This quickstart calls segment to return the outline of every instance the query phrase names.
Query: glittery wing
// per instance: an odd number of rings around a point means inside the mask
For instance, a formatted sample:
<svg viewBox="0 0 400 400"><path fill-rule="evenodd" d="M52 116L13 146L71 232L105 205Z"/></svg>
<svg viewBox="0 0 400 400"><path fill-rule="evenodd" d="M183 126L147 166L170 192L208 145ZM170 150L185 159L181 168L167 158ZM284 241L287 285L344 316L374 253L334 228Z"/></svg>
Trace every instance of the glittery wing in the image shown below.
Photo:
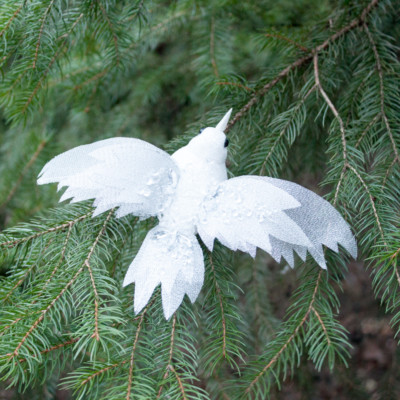
<svg viewBox="0 0 400 400"><path fill-rule="evenodd" d="M348 251L352 257L357 258L357 247L355 239L348 225L337 210L328 202L313 192L297 184L288 181L265 177L265 181L286 192L298 200L302 206L285 211L285 212L303 231L311 241L312 246L301 246L285 242L278 238L272 237L272 250L271 254L275 260L279 262L282 256L286 259L289 264L293 267L294 262L293 257L293 249L305 261L307 250L322 268L326 268L326 264L322 246L323 245L336 252L339 252L338 244Z"/></svg>
<svg viewBox="0 0 400 400"><path fill-rule="evenodd" d="M77 147L57 156L47 163L39 174L38 184L44 184L58 181L58 188L68 186L60 200L72 199L71 202L94 199L95 210L93 216L115 207L119 207L115 215L119 217L129 214L134 214L144 218L159 214L172 198L179 176L178 168L173 160L167 153L148 143L134 138L112 138Z"/></svg>
<svg viewBox="0 0 400 400"><path fill-rule="evenodd" d="M233 250L241 250L255 256L256 246L270 253L272 252L271 236L274 236L286 242L303 246L311 245L310 241L298 225L288 217L285 211L301 206L299 202L284 190L278 188L260 177L252 176L242 176L224 181L220 184L215 194L206 198L202 205L197 225L198 233L208 248L212 249L215 237L223 244Z"/></svg>
<svg viewBox="0 0 400 400"><path fill-rule="evenodd" d="M355 241L348 226L337 211L326 201L314 193L298 185L285 181L271 178L250 176L242 176L225 181L220 185L216 193L205 200L199 218L198 231L207 248L212 249L215 237L224 245L234 250L239 249L255 256L256 246L268 252L279 262L282 255L292 267L294 263L293 250L304 260L308 250L322 268L326 268L322 244L338 252L338 242L355 257L356 249Z"/></svg>

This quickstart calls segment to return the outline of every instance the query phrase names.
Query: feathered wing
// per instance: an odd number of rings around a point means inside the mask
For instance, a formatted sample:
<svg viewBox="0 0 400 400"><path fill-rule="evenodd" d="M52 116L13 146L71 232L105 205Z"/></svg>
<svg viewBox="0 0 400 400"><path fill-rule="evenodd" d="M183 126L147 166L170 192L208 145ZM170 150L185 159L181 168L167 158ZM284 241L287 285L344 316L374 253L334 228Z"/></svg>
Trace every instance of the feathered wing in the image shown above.
<svg viewBox="0 0 400 400"><path fill-rule="evenodd" d="M59 182L58 188L69 186L60 199L60 201L72 198L71 202L94 199L95 210L93 216L115 207L119 207L116 213L117 218L131 213L144 218L161 213L172 198L179 176L178 168L173 160L167 153L148 143L134 138L112 138L85 145L79 146L57 156L47 163L39 174L38 184L44 184L54 182Z"/></svg>
<svg viewBox="0 0 400 400"><path fill-rule="evenodd" d="M348 226L339 213L326 201L314 193L296 184L286 181L272 178L249 176L242 176L222 182L214 195L209 197L204 201L198 225L198 232L207 247L212 250L215 237L223 244L233 250L240 250L250 253L254 258L257 246L269 253L279 262L282 255L292 267L294 263L293 249L304 261L308 250L322 268L326 268L322 244L338 252L338 242L355 257L357 252L354 238Z"/></svg>
<svg viewBox="0 0 400 400"><path fill-rule="evenodd" d="M135 282L134 307L135 313L139 313L148 303L155 288L161 283L161 295L164 314L167 320L175 312L180 305L186 293L189 297L192 303L196 300L203 284L204 276L204 262L201 248L195 236L183 234L167 230L158 225L148 233L137 255L131 264L126 274L123 284L125 286Z"/></svg>

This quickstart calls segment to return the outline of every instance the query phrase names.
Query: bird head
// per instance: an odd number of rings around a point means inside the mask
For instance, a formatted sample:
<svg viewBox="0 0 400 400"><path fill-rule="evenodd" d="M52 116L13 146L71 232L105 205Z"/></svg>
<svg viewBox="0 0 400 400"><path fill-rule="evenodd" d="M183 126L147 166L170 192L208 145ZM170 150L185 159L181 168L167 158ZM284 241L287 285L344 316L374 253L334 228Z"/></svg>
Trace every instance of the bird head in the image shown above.
<svg viewBox="0 0 400 400"><path fill-rule="evenodd" d="M199 134L188 143L187 148L189 150L198 156L208 161L212 161L221 163L225 162L227 154L227 147L229 143L224 132L227 126L232 110L231 108L221 120L216 127L208 127L201 130Z"/></svg>

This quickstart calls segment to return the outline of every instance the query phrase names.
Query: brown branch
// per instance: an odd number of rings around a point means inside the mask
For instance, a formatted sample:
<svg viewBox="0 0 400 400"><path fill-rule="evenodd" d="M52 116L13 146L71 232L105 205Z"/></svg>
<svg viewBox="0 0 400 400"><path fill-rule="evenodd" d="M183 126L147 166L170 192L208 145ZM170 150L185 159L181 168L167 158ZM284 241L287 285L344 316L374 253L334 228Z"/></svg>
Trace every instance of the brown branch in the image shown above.
<svg viewBox="0 0 400 400"><path fill-rule="evenodd" d="M79 341L80 338L75 338L65 342L61 343L53 346L47 349L41 351L40 354L45 354L58 349L75 343ZM26 362L26 360L24 357L23 359L19 359L19 362ZM35 355L31 355L34 357L35 357Z"/></svg>
<svg viewBox="0 0 400 400"><path fill-rule="evenodd" d="M163 376L163 380L164 380L168 377L171 363L172 363L173 350L174 344L175 331L176 321L176 314L174 314L173 319L171 334L170 346L169 351L169 359L166 367L166 371ZM161 395L164 385L161 385L156 399L159 399Z"/></svg>
<svg viewBox="0 0 400 400"><path fill-rule="evenodd" d="M315 300L323 270L321 269L318 275L312 297L308 308L304 316L300 322L296 327L291 335L279 350L270 361L254 379L246 389L245 392L246 394L250 392L251 389L266 372L270 368L277 362L281 355L288 346L297 335L299 331L306 321L309 315L312 310Z"/></svg>
<svg viewBox="0 0 400 400"><path fill-rule="evenodd" d="M224 308L222 298L222 294L216 278L215 269L211 254L210 252L209 258L211 267L213 274L213 278L221 311L222 329L222 336L223 340L222 353L223 357L226 358L226 325Z"/></svg>
<svg viewBox="0 0 400 400"><path fill-rule="evenodd" d="M90 250L84 262L84 266L86 266L88 270L90 277L92 287L94 294L95 316L95 327L94 332L92 336L98 341L100 340L98 319L99 315L99 297L91 266L90 265L90 260L98 243L100 239L104 233L106 226L110 219L115 209L113 208L108 214L105 221L102 226L102 228L94 241Z"/></svg>
<svg viewBox="0 0 400 400"><path fill-rule="evenodd" d="M323 97L328 106L331 110L335 117L338 121L340 127L342 144L342 150L343 160L345 164L347 161L347 145L345 129L343 121L334 105L324 90L320 82L319 76L318 59L318 53L315 53L313 58L314 64L314 73L316 86L317 86L319 91Z"/></svg>
<svg viewBox="0 0 400 400"><path fill-rule="evenodd" d="M306 47L291 39L285 36L278 34L267 33L267 34L263 35L268 38L270 37L280 39L285 41L291 44L305 52L309 52L311 50Z"/></svg>
<svg viewBox="0 0 400 400"><path fill-rule="evenodd" d="M219 75L219 74L217 66L215 59L215 24L214 17L211 18L210 38L210 54L211 62L214 73L214 74L218 79Z"/></svg>
<svg viewBox="0 0 400 400"><path fill-rule="evenodd" d="M18 8L14 13L7 23L5 27L1 30L0 34L0 38L2 36L9 27L14 19L17 17L21 10L25 2L26 1L22 1L22 2Z"/></svg>
<svg viewBox="0 0 400 400"><path fill-rule="evenodd" d="M8 204L8 203L12 198L16 192L18 188L22 182L27 172L37 159L39 155L47 143L44 139L39 144L35 152L34 153L31 158L25 166L19 176L16 182L10 191L7 197L4 202L0 204L0 208L1 208Z"/></svg>
<svg viewBox="0 0 400 400"><path fill-rule="evenodd" d="M113 211L112 209L102 226L101 230L95 240L94 244L91 248L88 256L84 263L78 270L75 274L58 294L50 303L46 308L41 311L41 315L38 317L25 334L13 352L8 354L11 358L18 356L19 351L22 346L34 330L41 322L45 317L47 313L72 285L76 280L82 272L86 266L86 260L90 260L95 248L101 236L104 232L107 224Z"/></svg>
<svg viewBox="0 0 400 400"><path fill-rule="evenodd" d="M140 317L139 323L136 332L135 339L133 343L131 355L130 360L130 366L129 371L128 384L126 400L130 400L130 397L133 379L134 359L134 355L135 353L138 340L144 318L145 315L149 306L147 306L145 310L143 312Z"/></svg>
<svg viewBox="0 0 400 400"><path fill-rule="evenodd" d="M93 212L94 211L90 211L90 212L79 217L75 219L62 224L55 227L50 228L44 231L41 231L35 234L19 239L12 240L0 243L0 247L4 246L5 247L11 248L16 246L27 241L33 240L41 236L64 229L68 227L72 224L74 224L89 217Z"/></svg>
<svg viewBox="0 0 400 400"><path fill-rule="evenodd" d="M316 316L324 332L327 339L328 344L329 346L331 345L331 341L327 331L327 329L325 325L322 320L321 316L320 315L314 307L313 305L311 308L314 313Z"/></svg>
<svg viewBox="0 0 400 400"><path fill-rule="evenodd" d="M128 360L124 360L124 361L119 362L106 367L102 369L91 375L83 381L81 382L80 386L82 386L86 384L93 379L99 375L109 370L125 364L129 361Z"/></svg>
<svg viewBox="0 0 400 400"><path fill-rule="evenodd" d="M42 35L44 27L45 22L50 11L54 3L54 0L51 0L42 18L42 23L40 28L37 42L36 47L33 63L32 65L32 69L35 69L38 56L39 49Z"/></svg>
<svg viewBox="0 0 400 400"><path fill-rule="evenodd" d="M183 386L182 379L181 381L180 377L173 366L174 365L169 365L168 368L174 373L176 380L177 378L178 383L182 396L183 399L186 400L187 400L186 394Z"/></svg>
<svg viewBox="0 0 400 400"><path fill-rule="evenodd" d="M311 50L308 51L311 53L298 59L284 69L273 79L252 96L248 103L241 108L235 115L229 123L225 131L227 134L231 129L249 110L253 105L273 87L281 80L287 76L291 71L311 61L314 54L326 49L330 44L340 37L357 27L364 22L367 16L376 5L378 4L379 0L372 0L365 9L364 9L359 17L354 19L347 25L324 41L323 43Z"/></svg>

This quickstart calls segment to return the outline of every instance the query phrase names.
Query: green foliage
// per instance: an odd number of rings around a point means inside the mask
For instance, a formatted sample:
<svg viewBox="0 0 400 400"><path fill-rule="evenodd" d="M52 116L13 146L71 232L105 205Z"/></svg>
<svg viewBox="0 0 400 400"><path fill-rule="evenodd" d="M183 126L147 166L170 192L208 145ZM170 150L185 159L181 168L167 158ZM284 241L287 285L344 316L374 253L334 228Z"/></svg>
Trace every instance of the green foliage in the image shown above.
<svg viewBox="0 0 400 400"><path fill-rule="evenodd" d="M205 284L194 306L187 299L169 322L163 318L159 288L144 311L135 317L132 305L133 287L120 288L127 268L155 220L139 221L133 215L116 220L112 211L91 219L91 204L55 205L59 196L51 185L37 187L36 177L44 163L58 153L78 145L113 136L136 136L175 152L203 127L214 124L230 106L235 110L229 126L229 168L232 175L254 174L323 183L327 199L343 214L356 235L361 256L368 260L373 288L398 335L400 327L400 212L400 85L398 0L381 0L335 3L311 0L275 2L191 1L164 2L88 0L0 1L0 103L1 109L0 142L0 273L0 380L33 398L51 398L58 386L77 399L154 399L264 399L295 374L302 361L309 360L317 370L348 364L350 346L346 330L339 321L340 304L338 295L347 271L347 256L326 251L329 271L323 271L310 260L299 264L291 275L260 251L254 261L216 245L212 253L205 252ZM279 293L285 313L278 313L272 299L273 289L293 276L296 288L288 301Z"/></svg>

